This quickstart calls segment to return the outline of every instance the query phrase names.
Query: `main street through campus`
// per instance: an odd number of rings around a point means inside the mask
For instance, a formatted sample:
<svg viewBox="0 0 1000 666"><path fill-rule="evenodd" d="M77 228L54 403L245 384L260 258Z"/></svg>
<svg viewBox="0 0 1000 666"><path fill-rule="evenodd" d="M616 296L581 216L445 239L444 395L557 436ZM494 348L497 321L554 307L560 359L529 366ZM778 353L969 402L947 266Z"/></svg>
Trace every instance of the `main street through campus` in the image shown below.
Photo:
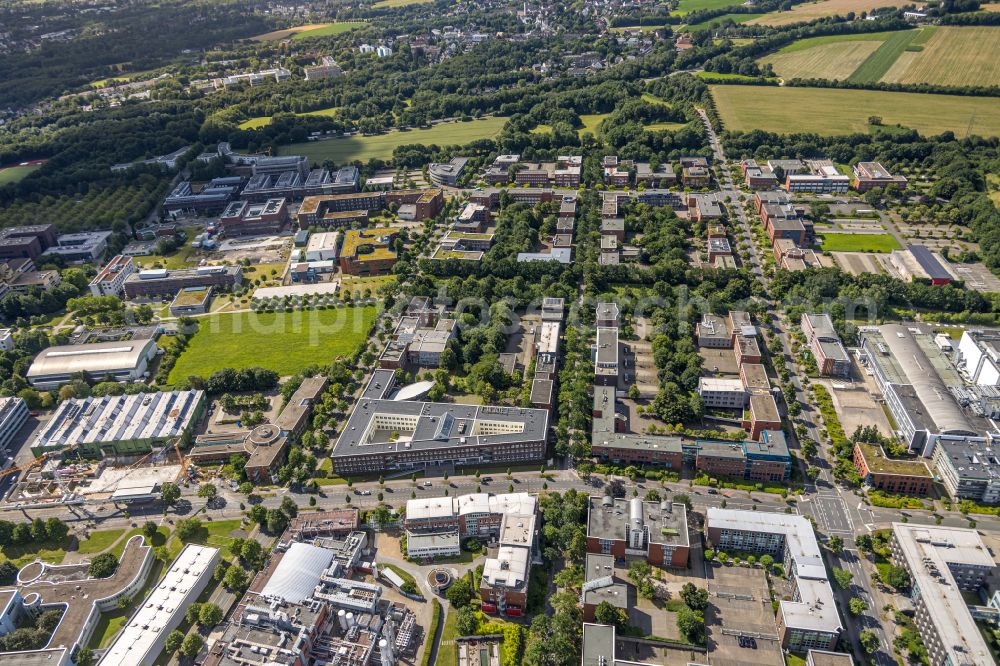
<svg viewBox="0 0 1000 666"><path fill-rule="evenodd" d="M816 421L816 411L810 405L801 380L801 370L795 362L789 337L784 327L778 325L782 318L774 301L769 301L764 326L777 336L786 365L790 370L795 399L802 408L798 421L804 425L808 436L818 444L824 465L815 484L807 483L797 508L805 515L812 515L820 532L827 537L838 536L850 545L855 534L867 533L881 521L874 510L864 509L859 497L834 483L827 461L833 459L825 439L820 436ZM861 630L872 629L879 639L879 649L871 657L878 666L892 666L896 663L889 640L879 619L870 580L855 551L844 551L838 556L828 554L832 564L853 573L853 583L848 590L835 590L842 608L847 608L849 598L856 595L866 602L868 610L857 617L847 616L848 634L856 657L866 663L858 637ZM722 199L727 201L730 212L735 214L744 237L740 245L749 251L751 273L767 287L771 281L764 272L752 229L743 206L744 195L734 183L724 149L705 111L698 109L708 136L719 171ZM794 425L796 419L787 414L792 426L788 428L790 447L801 451ZM882 513L882 521L887 524L903 518L895 510ZM967 526L967 519L954 519L962 527ZM863 510L871 516L868 522L862 514Z"/></svg>

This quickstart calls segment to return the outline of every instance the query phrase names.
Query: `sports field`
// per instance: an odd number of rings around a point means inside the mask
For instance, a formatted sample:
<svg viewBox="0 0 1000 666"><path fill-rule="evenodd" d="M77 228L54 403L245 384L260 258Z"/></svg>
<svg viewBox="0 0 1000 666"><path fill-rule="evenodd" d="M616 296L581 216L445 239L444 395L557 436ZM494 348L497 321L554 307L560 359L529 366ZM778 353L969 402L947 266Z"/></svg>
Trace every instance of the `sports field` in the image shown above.
<svg viewBox="0 0 1000 666"><path fill-rule="evenodd" d="M297 311L281 313L255 313L249 312L215 315L198 319L198 330L189 341L188 348L182 353L170 374L168 383L172 384L191 375L206 377L223 368L263 367L277 372L283 376L291 375L312 364L327 364L337 356L351 353L366 337L377 313L374 306L322 310Z"/></svg>
<svg viewBox="0 0 1000 666"><path fill-rule="evenodd" d="M305 155L315 162L322 162L329 159L340 165L355 160L366 161L372 158L390 160L396 146L414 144L462 145L479 139L492 138L500 131L507 119L503 117L489 117L467 122L443 123L430 128L406 131L394 131L381 135L344 137L321 141L298 143L282 146L279 154Z"/></svg>
<svg viewBox="0 0 1000 666"><path fill-rule="evenodd" d="M279 40L288 38L299 39L332 35L339 34L363 25L363 23L334 22L336 23L326 23L310 24L274 31L253 37L252 41L268 41Z"/></svg>
<svg viewBox="0 0 1000 666"><path fill-rule="evenodd" d="M980 85L985 86L1000 85L1000 26L980 26L960 27L942 26L923 30L929 37L921 43L910 43L920 50L903 52L881 80L885 81L912 84L924 83L954 86Z"/></svg>
<svg viewBox="0 0 1000 666"><path fill-rule="evenodd" d="M959 136L965 136L967 130L981 136L1000 136L1000 106L995 98L985 98L860 90L711 85L711 90L722 121L728 130L745 131L756 129L781 133L813 132L824 135L867 133L869 129L867 121L870 116L880 116L885 124L898 124L913 128L926 135L933 135L952 130Z"/></svg>
<svg viewBox="0 0 1000 666"><path fill-rule="evenodd" d="M888 253L901 247L894 237L890 234L861 234L836 233L817 236L822 242L818 244L823 251L842 252L863 252Z"/></svg>
<svg viewBox="0 0 1000 666"><path fill-rule="evenodd" d="M794 5L790 11L768 13L749 22L754 24L778 26L810 21L827 16L842 15L852 12L859 14L864 11L869 12L875 8L891 6L897 7L912 3L907 0L819 0L819 1Z"/></svg>
<svg viewBox="0 0 1000 666"><path fill-rule="evenodd" d="M9 184L18 182L42 166L44 161L29 163L5 167L0 167L0 187Z"/></svg>

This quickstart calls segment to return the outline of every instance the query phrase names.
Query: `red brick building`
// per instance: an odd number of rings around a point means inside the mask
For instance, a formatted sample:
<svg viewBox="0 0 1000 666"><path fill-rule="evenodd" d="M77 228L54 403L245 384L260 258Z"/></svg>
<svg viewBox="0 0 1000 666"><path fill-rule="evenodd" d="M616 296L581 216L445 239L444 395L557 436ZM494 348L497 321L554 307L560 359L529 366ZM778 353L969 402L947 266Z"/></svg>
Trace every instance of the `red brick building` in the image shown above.
<svg viewBox="0 0 1000 666"><path fill-rule="evenodd" d="M925 463L918 460L902 460L889 458L880 446L866 443L856 443L853 452L853 461L857 471L867 485L887 492L927 496L932 494L933 479Z"/></svg>

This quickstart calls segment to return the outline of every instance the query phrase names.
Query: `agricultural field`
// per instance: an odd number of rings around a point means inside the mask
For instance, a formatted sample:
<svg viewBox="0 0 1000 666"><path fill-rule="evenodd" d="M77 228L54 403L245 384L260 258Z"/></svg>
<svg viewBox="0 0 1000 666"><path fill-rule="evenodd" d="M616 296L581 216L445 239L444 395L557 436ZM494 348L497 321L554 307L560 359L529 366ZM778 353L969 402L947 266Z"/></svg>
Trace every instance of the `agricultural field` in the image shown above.
<svg viewBox="0 0 1000 666"><path fill-rule="evenodd" d="M251 129L256 129L266 126L271 123L273 116L264 116L260 117L254 117L240 123L239 128L244 130ZM330 108L321 109L313 111L310 111L294 114L298 116L334 116L340 111L341 107L328 107Z"/></svg>
<svg viewBox="0 0 1000 666"><path fill-rule="evenodd" d="M837 15L845 15L850 12L860 13L867 12L880 7L899 7L910 3L906 0L817 0L819 1L794 5L790 11L768 13L749 22L753 24L775 26L779 26L811 21L820 18Z"/></svg>
<svg viewBox="0 0 1000 666"><path fill-rule="evenodd" d="M906 84L918 84L923 83L953 86L966 86L975 85L990 86L1000 85L1000 60L997 56L1000 51L1000 27L990 26L956 27L942 26L924 29L927 38L918 43L915 39L909 46L920 50L908 50L900 55L881 80Z"/></svg>
<svg viewBox="0 0 1000 666"><path fill-rule="evenodd" d="M823 251L842 252L863 252L888 253L901 248L895 237L887 233L867 234L831 233L817 235L822 242L817 244Z"/></svg>
<svg viewBox="0 0 1000 666"><path fill-rule="evenodd" d="M990 198L999 209L1000 207L1000 175L996 174L986 174L987 182L987 186Z"/></svg>
<svg viewBox="0 0 1000 666"><path fill-rule="evenodd" d="M603 114L581 114L580 117L583 127L578 130L579 135L585 132L590 132L596 135L598 126L609 114L605 113Z"/></svg>
<svg viewBox="0 0 1000 666"><path fill-rule="evenodd" d="M0 187L9 184L18 182L32 173L42 166L44 161L27 163L4 167L0 167Z"/></svg>
<svg viewBox="0 0 1000 666"><path fill-rule="evenodd" d="M716 9L743 4L737 0L680 0L675 11L672 14L682 16L694 11L710 9Z"/></svg>
<svg viewBox="0 0 1000 666"><path fill-rule="evenodd" d="M899 56L903 54L917 35L917 31L901 31L892 34L848 77L849 81L861 83L873 83L878 81L888 72Z"/></svg>
<svg viewBox="0 0 1000 666"><path fill-rule="evenodd" d="M467 122L443 123L430 128L405 131L392 131L383 135L345 137L319 141L292 144L280 147L280 154L306 155L315 163L330 160L338 164L344 164L355 160L366 161L370 159L390 160L394 149L398 146L412 144L433 144L444 145L465 144L479 139L492 138L501 130L507 119L502 117L488 117Z"/></svg>
<svg viewBox="0 0 1000 666"><path fill-rule="evenodd" d="M696 32L708 29L714 24L718 23L726 19L730 19L736 23L746 23L762 16L764 14L752 13L732 13L725 14L703 22L686 26L685 29L691 32Z"/></svg>
<svg viewBox="0 0 1000 666"><path fill-rule="evenodd" d="M421 4L426 4L434 0L380 0L371 6L375 9L390 8L395 8Z"/></svg>
<svg viewBox="0 0 1000 666"><path fill-rule="evenodd" d="M881 43L878 39L858 40L826 41L807 48L791 48L803 43L827 38L812 38L795 43L777 53L769 55L761 59L762 63L771 64L776 74L785 79L801 78L806 79L819 78L835 80L846 79L874 52L880 47Z"/></svg>
<svg viewBox="0 0 1000 666"><path fill-rule="evenodd" d="M958 96L860 90L712 85L711 90L721 118L727 129L738 131L757 129L775 132L813 132L824 135L833 135L869 132L868 117L875 115L880 116L885 124L898 124L915 129L925 135L933 135L950 130L963 137L967 131L982 136L1000 136L1000 106L995 99Z"/></svg>
<svg viewBox="0 0 1000 666"><path fill-rule="evenodd" d="M273 370L284 376L292 375L309 365L329 363L338 356L352 352L367 336L376 314L374 306L295 311L279 313L260 313L246 312L216 315L200 318L198 331L193 335L169 376L169 384L192 375L207 377L218 369L257 366Z"/></svg>
<svg viewBox="0 0 1000 666"><path fill-rule="evenodd" d="M358 23L337 22L339 23L327 23L309 24L270 32L250 38L259 42L279 40L289 38L298 39L325 36L339 34L363 25Z"/></svg>

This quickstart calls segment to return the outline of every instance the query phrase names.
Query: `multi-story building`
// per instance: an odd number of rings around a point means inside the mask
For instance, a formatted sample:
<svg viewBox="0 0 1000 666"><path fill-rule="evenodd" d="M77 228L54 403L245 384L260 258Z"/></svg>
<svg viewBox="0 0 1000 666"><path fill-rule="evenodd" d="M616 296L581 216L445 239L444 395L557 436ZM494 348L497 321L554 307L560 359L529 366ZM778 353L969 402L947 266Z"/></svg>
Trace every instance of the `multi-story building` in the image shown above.
<svg viewBox="0 0 1000 666"><path fill-rule="evenodd" d="M836 645L842 631L836 600L827 577L826 567L811 523L803 516L755 511L734 510L709 507L706 516L706 537L716 549L730 553L767 554L782 562L793 586L792 599L779 601L777 617L778 632L782 648L802 653L809 649L832 650Z"/></svg>
<svg viewBox="0 0 1000 666"><path fill-rule="evenodd" d="M836 167L828 160L810 160L806 162L809 173L786 173L784 188L789 192L830 193L843 193L848 191L851 181L850 177L840 173Z"/></svg>
<svg viewBox="0 0 1000 666"><path fill-rule="evenodd" d="M701 320L696 326L695 335L697 342L700 347L721 349L733 347L733 336L726 326L726 319L721 316L709 313L704 313Z"/></svg>
<svg viewBox="0 0 1000 666"><path fill-rule="evenodd" d="M636 185L642 184L652 188L663 188L675 185L677 181L676 175L672 167L669 163L664 163L659 165L654 169L650 163L644 162L638 162L635 164L636 170Z"/></svg>
<svg viewBox="0 0 1000 666"><path fill-rule="evenodd" d="M691 166L682 168L681 182L687 187L708 187L711 181L711 172L706 166Z"/></svg>
<svg viewBox="0 0 1000 666"><path fill-rule="evenodd" d="M142 270L127 277L124 282L124 292L128 299L173 297L179 290L190 287L213 287L219 290L229 290L239 287L242 283L243 271L241 266L229 266L221 265L178 270L158 269Z"/></svg>
<svg viewBox="0 0 1000 666"><path fill-rule="evenodd" d="M597 331L595 347L595 383L600 385L613 386L617 385L620 361L619 350L618 327L599 327Z"/></svg>
<svg viewBox="0 0 1000 666"><path fill-rule="evenodd" d="M305 258L307 262L336 260L338 252L340 232L317 232L310 235L305 250Z"/></svg>
<svg viewBox="0 0 1000 666"><path fill-rule="evenodd" d="M391 271L397 260L397 254L392 245L402 228L396 227L382 227L364 230L350 229L345 231L343 244L340 252L339 263L343 273L360 276L381 275Z"/></svg>
<svg viewBox="0 0 1000 666"><path fill-rule="evenodd" d="M682 470L684 459L681 438L675 437L612 433L593 438L591 453L599 459L619 466L638 465L655 466L670 470Z"/></svg>
<svg viewBox="0 0 1000 666"><path fill-rule="evenodd" d="M852 186L859 192L866 192L875 188L885 188L893 185L901 190L905 189L908 181L904 176L894 175L879 162L859 162L852 169L854 176Z"/></svg>
<svg viewBox="0 0 1000 666"><path fill-rule="evenodd" d="M220 234L227 237L274 234L281 232L288 220L286 200L282 198L271 198L262 203L252 203L248 201L235 201L230 203L219 219Z"/></svg>
<svg viewBox="0 0 1000 666"><path fill-rule="evenodd" d="M536 555L535 548L537 532L535 513L526 514L504 513L498 538L498 548L495 557L488 557L483 564L483 571L478 590L484 613L500 612L515 617L523 615L526 607L531 565Z"/></svg>
<svg viewBox="0 0 1000 666"><path fill-rule="evenodd" d="M620 310L617 304L613 302L607 302L603 303L599 303L595 312L595 325L599 328L618 328L619 324Z"/></svg>
<svg viewBox="0 0 1000 666"><path fill-rule="evenodd" d="M740 166L747 186L755 190L768 190L773 189L778 186L778 182L777 178L769 167L759 165L756 160L752 159L741 160Z"/></svg>
<svg viewBox="0 0 1000 666"><path fill-rule="evenodd" d="M42 252L42 256L55 256L71 263L96 263L104 256L112 231L93 231L64 234L59 235L55 245L49 247Z"/></svg>
<svg viewBox="0 0 1000 666"><path fill-rule="evenodd" d="M925 463L920 460L911 460L893 459L887 456L881 446L856 441L853 452L854 466L866 485L887 492L928 496L932 495L933 478Z"/></svg>
<svg viewBox="0 0 1000 666"><path fill-rule="evenodd" d="M10 351L14 349L15 341L11 329L5 328L0 328L0 351Z"/></svg>
<svg viewBox="0 0 1000 666"><path fill-rule="evenodd" d="M756 337L741 335L736 335L733 347L738 365L741 366L748 363L753 364L760 364L762 360L759 344Z"/></svg>
<svg viewBox="0 0 1000 666"><path fill-rule="evenodd" d="M752 439L759 440L764 430L781 430L781 419L775 399L770 393L759 393L750 395L748 410L744 410L743 427L748 430Z"/></svg>
<svg viewBox="0 0 1000 666"><path fill-rule="evenodd" d="M801 327L814 357L820 374L826 376L839 376L848 377L851 373L851 359L838 334L829 315L822 313L817 314L809 313L804 313L801 320Z"/></svg>
<svg viewBox="0 0 1000 666"><path fill-rule="evenodd" d="M605 497L590 497L587 521L587 553L611 555L618 559L624 559L628 556L642 556L652 565L678 568L687 566L690 545L685 504L662 502L646 502L638 498L626 499Z"/></svg>
<svg viewBox="0 0 1000 666"><path fill-rule="evenodd" d="M176 214L183 212L208 212L224 210L228 203L238 195L243 178L239 176L215 178L196 193L188 180L179 183L163 202L163 208L167 213Z"/></svg>
<svg viewBox="0 0 1000 666"><path fill-rule="evenodd" d="M29 412L23 399L18 397L0 397L0 448L6 455L10 444L28 418Z"/></svg>
<svg viewBox="0 0 1000 666"><path fill-rule="evenodd" d="M0 229L0 259L10 259L19 258L34 259L41 255L48 248L54 246L57 242L55 225L49 224L40 224Z"/></svg>
<svg viewBox="0 0 1000 666"><path fill-rule="evenodd" d="M432 183L439 186L449 186L453 187L457 186L463 174L469 158L463 157L455 157L446 163L431 163L428 168L428 175Z"/></svg>
<svg viewBox="0 0 1000 666"><path fill-rule="evenodd" d="M394 384L394 370L375 371L363 396L358 402L335 445L332 457L337 474L432 468L440 466L502 464L543 460L545 452L549 416L546 410L491 406L481 406L385 399Z"/></svg>
<svg viewBox="0 0 1000 666"><path fill-rule="evenodd" d="M124 281L138 270L131 256L117 255L93 278L89 285L90 292L94 296L121 296L124 289Z"/></svg>
<svg viewBox="0 0 1000 666"><path fill-rule="evenodd" d="M407 535L407 554L412 558L459 555L461 540L472 537L485 541L499 537L504 516L509 514L521 516L535 515L537 507L536 497L527 493L514 493L495 495L487 493L477 493L453 497L440 497L408 500L404 525ZM440 538L414 542L414 537L420 538L433 535Z"/></svg>
<svg viewBox="0 0 1000 666"><path fill-rule="evenodd" d="M700 377L697 391L705 407L712 408L738 409L742 410L747 404L750 394L745 388L741 379L734 378Z"/></svg>
<svg viewBox="0 0 1000 666"><path fill-rule="evenodd" d="M996 439L940 437L934 447L932 459L942 483L951 498L957 501L967 499L983 504L1000 504L1000 456L997 451Z"/></svg>
<svg viewBox="0 0 1000 666"><path fill-rule="evenodd" d="M317 65L304 67L304 76L307 81L331 78L338 78L343 76L343 71L333 57L329 56L324 56Z"/></svg>
<svg viewBox="0 0 1000 666"><path fill-rule="evenodd" d="M511 201L527 203L534 205L555 200L557 196L552 189L543 187L530 187L509 189L497 188L485 188L473 190L468 200L472 203L482 205L493 211L499 207L502 196L506 195Z"/></svg>
<svg viewBox="0 0 1000 666"><path fill-rule="evenodd" d="M683 443L682 448L685 462L697 469L710 475L765 482L780 482L789 480L791 476L792 462L783 431L779 430L766 430L761 433L760 441L723 441L701 440Z"/></svg>
<svg viewBox="0 0 1000 666"><path fill-rule="evenodd" d="M915 611L914 623L927 650L930 664L974 665L994 663L993 656L971 614L962 592L977 592L997 568L989 549L975 530L941 526L893 523L890 548L894 562L908 571L911 581L910 599Z"/></svg>
<svg viewBox="0 0 1000 666"><path fill-rule="evenodd" d="M556 187L562 187L575 188L579 187L581 181L582 163L582 156L558 156L555 169L552 175L553 182Z"/></svg>
<svg viewBox="0 0 1000 666"><path fill-rule="evenodd" d="M699 222L717 220L723 218L723 209L717 197L712 194L699 194L691 193L686 196L689 219Z"/></svg>

